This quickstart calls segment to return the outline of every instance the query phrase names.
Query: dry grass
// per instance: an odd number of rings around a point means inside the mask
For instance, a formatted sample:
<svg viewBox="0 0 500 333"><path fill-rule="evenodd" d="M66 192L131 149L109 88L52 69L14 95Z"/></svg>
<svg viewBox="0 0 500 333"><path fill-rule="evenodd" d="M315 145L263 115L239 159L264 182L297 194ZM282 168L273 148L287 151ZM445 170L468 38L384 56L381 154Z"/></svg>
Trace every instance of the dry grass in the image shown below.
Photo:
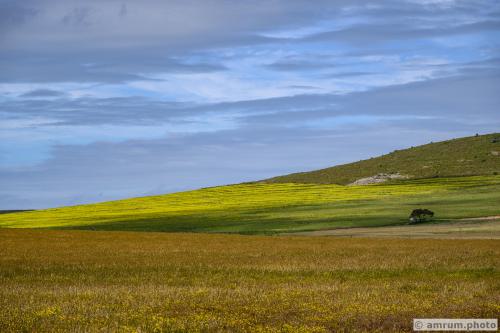
<svg viewBox="0 0 500 333"><path fill-rule="evenodd" d="M177 332L244 331L252 332L395 331L410 331L412 317L454 317L477 318L498 317L500 311L499 280L500 242L495 240L436 240L354 239L188 234L30 230L0 229L0 332L25 331L102 331Z"/></svg>
<svg viewBox="0 0 500 333"><path fill-rule="evenodd" d="M413 225L396 226L392 226L372 228L346 228L327 230L322 230L307 232L291 233L288 235L307 236L326 236L349 237L362 237L391 238L425 238L448 239L500 239L500 219L496 217L494 218L483 217L481 218L475 218L459 221L439 223L429 223Z"/></svg>

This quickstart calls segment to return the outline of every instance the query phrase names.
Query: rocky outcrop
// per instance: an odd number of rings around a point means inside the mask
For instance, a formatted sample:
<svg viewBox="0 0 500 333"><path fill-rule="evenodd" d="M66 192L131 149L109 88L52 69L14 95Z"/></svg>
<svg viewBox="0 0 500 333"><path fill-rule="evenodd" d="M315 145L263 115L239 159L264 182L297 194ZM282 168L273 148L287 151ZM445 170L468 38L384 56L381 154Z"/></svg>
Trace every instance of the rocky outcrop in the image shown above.
<svg viewBox="0 0 500 333"><path fill-rule="evenodd" d="M380 173L378 174L370 177L362 178L357 180L352 183L348 184L348 186L359 185L366 185L380 183L393 179L406 179L410 177L406 175L402 175L399 173Z"/></svg>

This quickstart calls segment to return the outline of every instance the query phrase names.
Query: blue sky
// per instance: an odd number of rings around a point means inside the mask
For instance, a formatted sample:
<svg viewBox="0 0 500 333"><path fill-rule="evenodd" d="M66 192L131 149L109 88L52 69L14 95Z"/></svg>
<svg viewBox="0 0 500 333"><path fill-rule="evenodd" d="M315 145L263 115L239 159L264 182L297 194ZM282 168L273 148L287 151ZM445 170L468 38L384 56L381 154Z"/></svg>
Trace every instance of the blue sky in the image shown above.
<svg viewBox="0 0 500 333"><path fill-rule="evenodd" d="M0 209L42 208L93 202L255 180L292 172L310 170L371 157L396 149L444 139L497 131L500 127L500 3L496 1L457 0L317 1L225 1L221 0L187 1L126 1L0 0Z"/></svg>

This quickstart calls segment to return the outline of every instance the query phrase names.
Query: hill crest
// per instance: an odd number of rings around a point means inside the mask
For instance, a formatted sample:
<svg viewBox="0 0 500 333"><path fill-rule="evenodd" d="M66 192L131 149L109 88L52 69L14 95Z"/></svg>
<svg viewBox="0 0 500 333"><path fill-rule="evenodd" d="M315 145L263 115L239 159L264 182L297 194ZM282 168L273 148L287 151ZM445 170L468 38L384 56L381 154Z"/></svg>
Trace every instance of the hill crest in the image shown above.
<svg viewBox="0 0 500 333"><path fill-rule="evenodd" d="M500 174L500 133L489 134L465 137L422 145L401 150L396 150L390 153L377 157L346 164L335 166L313 171L294 173L263 180L264 183L306 183L347 185L365 178L375 177L382 174L394 175L398 174L409 179L463 176Z"/></svg>

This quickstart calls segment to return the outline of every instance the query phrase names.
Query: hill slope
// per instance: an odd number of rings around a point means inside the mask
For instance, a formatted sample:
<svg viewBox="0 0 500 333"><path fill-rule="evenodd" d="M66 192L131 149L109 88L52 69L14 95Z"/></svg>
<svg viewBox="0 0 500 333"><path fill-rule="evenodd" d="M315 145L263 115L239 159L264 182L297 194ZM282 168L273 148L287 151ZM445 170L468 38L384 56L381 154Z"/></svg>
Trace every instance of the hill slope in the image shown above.
<svg viewBox="0 0 500 333"><path fill-rule="evenodd" d="M220 232L258 234L306 231L351 227L368 227L405 224L412 209L419 207L429 208L435 212L439 221L472 217L500 215L500 176L482 176L410 180L367 186L346 186L326 184L265 184L257 183L226 186L157 196L129 199L103 203L0 215L0 228L44 228L67 229L117 230L184 232Z"/></svg>
<svg viewBox="0 0 500 333"><path fill-rule="evenodd" d="M274 183L259 182L209 188L192 191L61 208L0 214L0 228L36 228L189 232L220 232L257 234L307 231L351 227L367 227L406 224L408 216L412 209L422 207L434 210L438 222L463 218L500 215L500 176L492 174L498 169L500 157L490 152L500 150L500 143L490 143L495 134L432 144L389 154L382 157L309 173L281 177ZM320 183L335 182L346 183L365 176L388 171L398 172L416 177L451 175L455 176L476 173L487 175L448 178L444 177L408 180L395 180L388 183L366 186L347 186ZM321 184L277 183L281 181L296 182L317 182ZM379 166L390 165L393 171ZM452 165L462 159L458 167Z"/></svg>
<svg viewBox="0 0 500 333"><path fill-rule="evenodd" d="M490 175L496 173L500 174L500 133L468 137L434 143L397 151L378 157L310 172L304 172L271 178L263 181L267 183L305 183L328 184L349 184L361 178L370 177L382 173L398 173L409 176L409 178L424 178L481 175Z"/></svg>

